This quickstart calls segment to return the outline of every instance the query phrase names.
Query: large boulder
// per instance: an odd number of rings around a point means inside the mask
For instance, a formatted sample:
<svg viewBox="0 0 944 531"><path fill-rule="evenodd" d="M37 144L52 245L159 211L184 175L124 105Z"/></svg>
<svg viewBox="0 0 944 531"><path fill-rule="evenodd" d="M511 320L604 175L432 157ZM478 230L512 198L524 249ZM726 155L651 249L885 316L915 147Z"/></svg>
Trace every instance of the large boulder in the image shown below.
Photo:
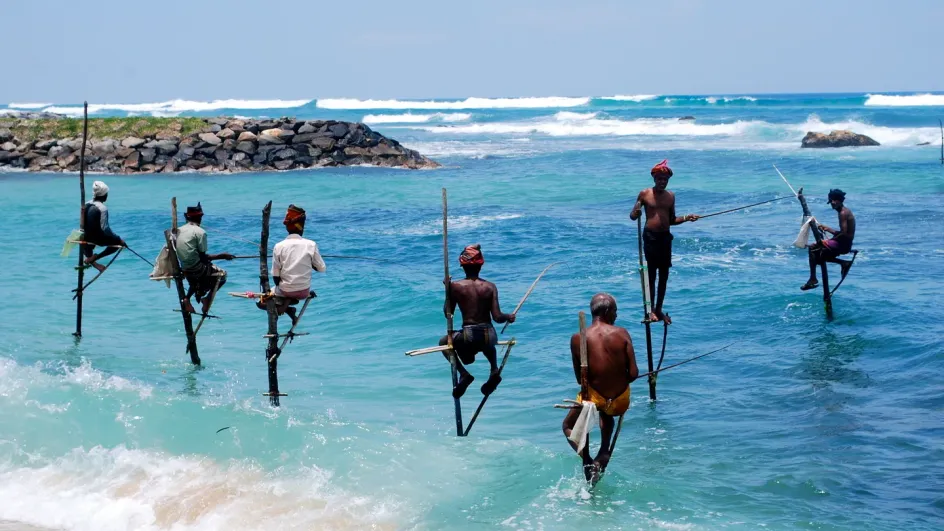
<svg viewBox="0 0 944 531"><path fill-rule="evenodd" d="M200 140L212 146L219 146L223 141L213 133L202 133L197 136Z"/></svg>
<svg viewBox="0 0 944 531"><path fill-rule="evenodd" d="M136 148L141 146L146 143L146 140L140 138L134 137L129 137L121 140L121 146L129 148Z"/></svg>
<svg viewBox="0 0 944 531"><path fill-rule="evenodd" d="M880 146L879 142L865 135L859 134L846 130L835 130L828 134L812 132L808 132L802 140L801 148L829 148L848 147L871 146Z"/></svg>

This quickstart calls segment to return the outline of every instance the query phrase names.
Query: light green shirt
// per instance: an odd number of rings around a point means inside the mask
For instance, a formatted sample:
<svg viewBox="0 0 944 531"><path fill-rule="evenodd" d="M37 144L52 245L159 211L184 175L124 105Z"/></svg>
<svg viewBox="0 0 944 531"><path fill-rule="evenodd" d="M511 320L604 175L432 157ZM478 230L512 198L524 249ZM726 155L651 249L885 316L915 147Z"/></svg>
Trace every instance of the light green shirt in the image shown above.
<svg viewBox="0 0 944 531"><path fill-rule="evenodd" d="M200 263L200 253L206 254L208 250L206 231L193 222L189 222L178 229L176 244L177 257L183 270L191 270L197 267Z"/></svg>

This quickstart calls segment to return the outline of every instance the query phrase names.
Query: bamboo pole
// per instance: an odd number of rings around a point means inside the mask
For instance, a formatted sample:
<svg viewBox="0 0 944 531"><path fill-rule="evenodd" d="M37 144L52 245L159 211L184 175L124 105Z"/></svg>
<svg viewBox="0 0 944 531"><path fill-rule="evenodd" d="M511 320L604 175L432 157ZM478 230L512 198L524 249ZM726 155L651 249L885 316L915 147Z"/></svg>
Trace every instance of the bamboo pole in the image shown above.
<svg viewBox="0 0 944 531"><path fill-rule="evenodd" d="M464 431L463 436L468 436L471 429L484 407L484 406L491 394L484 395L479 405L475 411ZM516 343L515 339L513 338L508 341L503 357L502 361L499 367L498 374L500 376L510 356L511 349Z"/></svg>
<svg viewBox="0 0 944 531"><path fill-rule="evenodd" d="M827 264L824 260L820 267L821 271L824 307L828 321L833 319L833 312L831 298L831 293L829 289L829 285ZM801 205L805 217L813 217L807 204L806 199L803 194L802 186L797 193L797 197ZM810 226L817 244L822 247L824 238L823 234L816 223L811 223Z"/></svg>
<svg viewBox="0 0 944 531"><path fill-rule="evenodd" d="M455 352L452 348L453 331L453 315L450 310L451 294L451 278L449 270L448 231L448 218L447 191L445 186L442 190L443 236L444 283L445 289L445 297L444 310L447 327L447 342L453 387L454 390L458 385L458 365L459 361ZM454 398L454 406L457 436L464 436L461 409L461 403L459 398Z"/></svg>
<svg viewBox="0 0 944 531"><path fill-rule="evenodd" d="M180 308L187 340L187 350L194 365L201 365L201 360L199 356L195 337L193 329L192 316L186 307L186 293L183 282L183 275L176 252L176 239L178 231L178 218L176 197L172 197L171 202L171 208L172 220L171 229L164 231L166 245L171 258L172 275L177 291Z"/></svg>
<svg viewBox="0 0 944 531"><path fill-rule="evenodd" d="M268 319L268 340L265 359L267 360L268 383L269 391L263 395L270 397L270 405L276 408L280 406L279 396L287 396L279 392L277 370L279 349L278 344L278 314L274 297L269 297L265 302ZM272 201L269 201L262 211L262 220L261 237L259 247L259 256L260 260L259 269L260 286L264 294L269 294L271 289L269 278L267 249L269 233L269 225Z"/></svg>
<svg viewBox="0 0 944 531"><path fill-rule="evenodd" d="M647 263L644 256L642 234L642 216L637 219L637 230L639 265L639 269L643 300L643 306L644 312L643 323L645 327L646 337L648 370L652 375L648 378L650 400L656 400L656 380L653 372L654 368L652 348L651 323L650 316L652 311L648 269Z"/></svg>
<svg viewBox="0 0 944 531"><path fill-rule="evenodd" d="M80 170L79 174L80 186L80 222L79 226L84 236L85 218L85 205L86 199L84 181L85 159L85 151L87 139L88 127L88 105L86 100L83 105L83 138L80 150ZM76 305L76 329L73 335L79 339L82 335L82 319L83 297L84 272L83 253L82 246L80 244L78 256L78 272Z"/></svg>

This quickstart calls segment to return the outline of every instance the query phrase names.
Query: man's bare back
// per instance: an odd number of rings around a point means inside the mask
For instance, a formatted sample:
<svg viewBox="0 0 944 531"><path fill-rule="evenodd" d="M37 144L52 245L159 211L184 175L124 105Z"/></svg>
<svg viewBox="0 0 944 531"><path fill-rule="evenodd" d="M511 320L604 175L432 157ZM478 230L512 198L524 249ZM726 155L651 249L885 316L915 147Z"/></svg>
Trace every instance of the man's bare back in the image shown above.
<svg viewBox="0 0 944 531"><path fill-rule="evenodd" d="M451 282L452 297L461 311L464 325L471 325L489 323L493 320L501 322L501 314L498 301L497 287L492 283L481 278L467 279Z"/></svg>
<svg viewBox="0 0 944 531"><path fill-rule="evenodd" d="M588 386L592 388L605 397L610 399L618 397L638 375L638 370L631 338L626 329L597 320L587 329L588 379ZM571 339L571 350L577 381L580 382L580 333L573 335Z"/></svg>

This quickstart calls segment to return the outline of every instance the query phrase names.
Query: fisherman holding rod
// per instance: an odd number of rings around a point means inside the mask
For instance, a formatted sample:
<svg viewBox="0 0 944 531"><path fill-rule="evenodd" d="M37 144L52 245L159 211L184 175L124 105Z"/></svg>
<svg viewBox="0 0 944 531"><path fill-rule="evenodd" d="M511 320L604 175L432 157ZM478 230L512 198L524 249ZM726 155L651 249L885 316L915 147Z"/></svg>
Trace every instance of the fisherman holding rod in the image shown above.
<svg viewBox="0 0 944 531"><path fill-rule="evenodd" d="M453 333L452 343L453 349L461 363L456 364L460 377L453 391L453 397L459 399L475 379L463 365L474 363L476 354L480 352L484 354L490 365L490 377L481 388L483 395L489 396L501 382L500 369L497 363L497 349L498 336L492 324L492 320L498 323L514 323L517 316L501 312L497 287L493 283L478 277L485 260L479 244L466 246L458 259L466 275L465 279L458 281L448 280L447 288L451 294L443 311L448 315L454 315L457 304L462 314L463 320L462 330ZM448 336L443 336L440 340L439 345L448 345ZM450 360L450 351L443 351L444 358Z"/></svg>
<svg viewBox="0 0 944 531"><path fill-rule="evenodd" d="M190 301L190 296L195 295L198 302L202 302L202 314L207 314L216 292L226 281L226 271L213 264L213 260L233 260L233 255L228 253L208 254L207 233L201 226L204 212L199 201L196 206L188 206L184 215L187 223L178 229L175 246L178 259L183 273L189 284L189 289L185 299L185 309L191 313L196 313Z"/></svg>
<svg viewBox="0 0 944 531"><path fill-rule="evenodd" d="M84 262L88 266L93 267L100 272L104 272L107 267L98 263L100 259L113 254L126 246L125 241L111 230L109 222L109 213L105 204L108 198L109 188L103 181L94 181L93 186L93 199L85 204L84 234L81 248L83 253L86 257ZM94 250L96 246L106 247L102 252L95 254Z"/></svg>
<svg viewBox="0 0 944 531"><path fill-rule="evenodd" d="M838 263L841 268L841 280L845 278L852 265L851 261L839 259L838 256L851 252L856 228L856 221L854 215L848 207L844 206L845 192L839 189L830 189L828 196L828 202L832 208L838 212L840 226L838 230L822 224L817 225L821 231L832 234L832 238L816 243L809 247L809 254L810 276L808 280L800 289L805 291L815 288L819 285L816 276L816 267L826 262Z"/></svg>
<svg viewBox="0 0 944 531"><path fill-rule="evenodd" d="M616 417L621 417L630 408L630 383L638 377L638 369L631 337L627 329L615 325L617 314L617 304L615 298L607 293L598 293L592 297L590 304L592 322L590 327L571 337L570 344L575 377L582 390L577 396L576 403L582 405L588 402L593 404L599 414L599 424L601 432L600 449L595 459L590 459L588 439L590 435L584 430L575 428L585 407L573 407L565 418L561 426L570 446L582 457L586 479L594 483L605 470L615 445L615 439L611 445ZM585 337L585 354L581 353L583 337ZM583 363L582 356L587 358Z"/></svg>
<svg viewBox="0 0 944 531"><path fill-rule="evenodd" d="M279 316L286 312L292 320L294 326L297 322L298 317L293 306L314 296L314 291L310 291L312 271L326 272L326 265L315 242L303 237L305 227L306 215L304 208L292 204L288 207L283 223L288 233L285 239L274 246L271 272L276 286L273 291L276 298L276 309ZM259 301L256 306L263 310L267 310L265 302Z"/></svg>
<svg viewBox="0 0 944 531"><path fill-rule="evenodd" d="M667 160L664 160L651 169L651 175L654 181L654 186L641 191L629 217L634 221L640 218L643 206L646 212L646 224L642 236L645 257L648 265L650 296L656 303L648 319L652 322L663 321L667 324L671 324L671 319L662 309L666 292L669 269L672 265L671 261L673 236L670 231L671 226L698 220L699 216L692 213L678 218L675 213L675 193L666 190L669 179L674 174L667 164ZM655 294L657 273L658 275L658 299Z"/></svg>

